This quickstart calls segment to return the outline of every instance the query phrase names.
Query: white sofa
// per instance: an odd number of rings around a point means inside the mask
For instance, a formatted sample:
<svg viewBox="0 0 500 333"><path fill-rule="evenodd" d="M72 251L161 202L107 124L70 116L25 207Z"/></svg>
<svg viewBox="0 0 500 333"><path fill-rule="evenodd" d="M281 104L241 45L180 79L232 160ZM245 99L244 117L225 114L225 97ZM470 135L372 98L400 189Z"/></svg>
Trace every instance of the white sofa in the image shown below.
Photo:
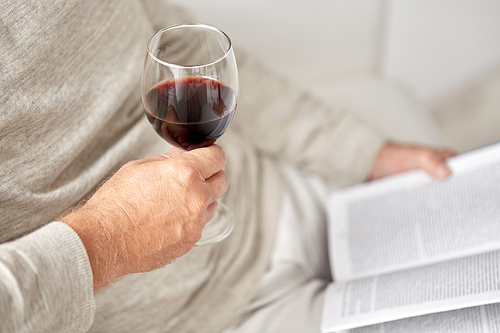
<svg viewBox="0 0 500 333"><path fill-rule="evenodd" d="M242 45L276 72L311 91L331 105L348 108L392 138L435 145L444 144L462 151L500 140L500 21L500 2L496 0L348 0L192 0L186 1L174 0L194 13L197 21L215 25L226 31L236 43Z"/></svg>

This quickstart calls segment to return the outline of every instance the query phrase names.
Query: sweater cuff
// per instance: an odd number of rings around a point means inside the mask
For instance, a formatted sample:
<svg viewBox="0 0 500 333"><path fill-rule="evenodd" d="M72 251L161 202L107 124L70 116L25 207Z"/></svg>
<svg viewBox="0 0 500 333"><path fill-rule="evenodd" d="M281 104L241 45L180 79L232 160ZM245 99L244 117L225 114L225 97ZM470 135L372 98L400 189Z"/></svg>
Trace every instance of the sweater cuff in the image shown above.
<svg viewBox="0 0 500 333"><path fill-rule="evenodd" d="M4 246L11 246L20 255L30 262L37 275L38 288L44 303L44 310L50 318L46 318L51 325L56 331L65 330L76 332L87 332L94 320L95 310L95 300L93 290L93 276L86 250L78 235L70 226L61 222L53 222L13 242L4 244Z"/></svg>
<svg viewBox="0 0 500 333"><path fill-rule="evenodd" d="M385 138L377 132L353 116L347 115L342 118L341 124L338 127L332 140L331 158L334 160L333 164L339 167L338 173L345 176L332 180L336 185L342 187L348 186L366 181L368 178L376 158L380 150L386 142Z"/></svg>

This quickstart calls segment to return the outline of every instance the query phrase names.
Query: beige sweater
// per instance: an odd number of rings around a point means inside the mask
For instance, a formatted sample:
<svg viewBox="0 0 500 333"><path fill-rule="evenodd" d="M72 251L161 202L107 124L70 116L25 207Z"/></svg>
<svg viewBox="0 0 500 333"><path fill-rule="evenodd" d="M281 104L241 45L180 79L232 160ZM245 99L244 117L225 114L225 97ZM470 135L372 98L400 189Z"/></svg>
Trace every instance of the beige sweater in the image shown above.
<svg viewBox="0 0 500 333"><path fill-rule="evenodd" d="M127 276L94 296L92 292L92 275L84 247L72 229L56 220L61 213L81 200L99 183L126 161L166 151L169 146L158 138L143 115L139 86L146 41L158 28L187 19L177 9L161 1L117 0L101 1L25 0L0 3L0 244L0 332L219 332L236 318L252 297L270 254L282 191L276 159L284 159L306 170L320 174L333 185L344 186L364 180L383 141L370 130L346 114L326 107L309 95L298 91L241 52L237 53L240 76L241 95L236 117L228 132L219 141L228 156L227 172L232 183L224 199L235 214L236 228L229 238L217 245L193 249L189 254L154 272Z"/></svg>

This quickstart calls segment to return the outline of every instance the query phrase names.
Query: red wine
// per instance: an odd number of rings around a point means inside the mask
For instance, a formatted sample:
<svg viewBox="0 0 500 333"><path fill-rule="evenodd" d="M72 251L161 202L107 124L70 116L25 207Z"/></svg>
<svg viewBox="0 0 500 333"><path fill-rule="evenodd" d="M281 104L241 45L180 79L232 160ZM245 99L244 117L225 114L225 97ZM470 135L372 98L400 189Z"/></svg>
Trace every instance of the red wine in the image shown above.
<svg viewBox="0 0 500 333"><path fill-rule="evenodd" d="M145 101L146 116L158 134L172 145L181 147L189 150L210 145L226 131L234 117L236 106L236 94L232 89L215 80L201 77L188 77L179 79L162 82L151 89L146 96Z"/></svg>

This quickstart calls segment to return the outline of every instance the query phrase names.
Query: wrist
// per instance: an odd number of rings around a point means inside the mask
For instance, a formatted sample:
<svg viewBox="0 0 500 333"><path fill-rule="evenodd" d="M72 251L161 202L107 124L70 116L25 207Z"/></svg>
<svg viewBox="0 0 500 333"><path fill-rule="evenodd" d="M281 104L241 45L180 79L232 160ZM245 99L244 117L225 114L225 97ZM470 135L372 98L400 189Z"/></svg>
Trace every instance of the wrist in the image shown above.
<svg viewBox="0 0 500 333"><path fill-rule="evenodd" d="M94 293L120 277L118 271L116 247L112 245L110 237L97 217L90 211L83 207L61 218L61 222L68 225L77 233L86 249L92 271L93 277Z"/></svg>

